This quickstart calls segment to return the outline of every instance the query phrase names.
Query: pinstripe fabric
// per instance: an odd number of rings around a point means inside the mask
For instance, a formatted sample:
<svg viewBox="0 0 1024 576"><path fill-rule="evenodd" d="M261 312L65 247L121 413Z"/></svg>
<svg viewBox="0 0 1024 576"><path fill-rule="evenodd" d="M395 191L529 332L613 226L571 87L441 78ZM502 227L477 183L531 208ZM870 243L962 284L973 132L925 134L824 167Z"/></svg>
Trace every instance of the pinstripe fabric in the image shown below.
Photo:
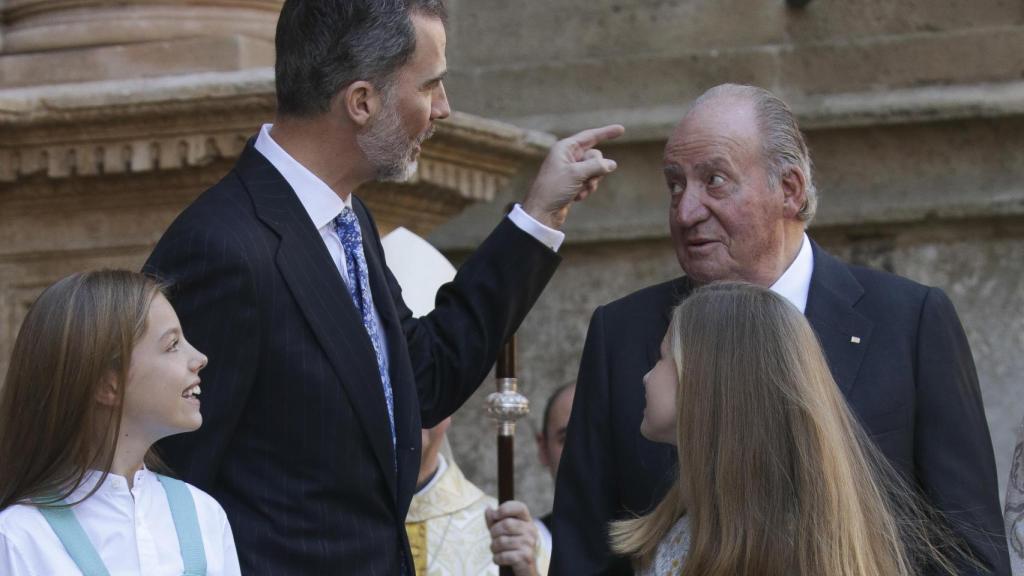
<svg viewBox="0 0 1024 576"><path fill-rule="evenodd" d="M170 295L188 338L211 359L204 372L203 425L197 432L168 438L159 446L168 462L183 478L209 492L222 504L231 521L244 574L338 574L395 575L408 549L403 524L418 472L421 426L435 424L459 407L484 379L504 338L516 329L557 266L558 256L505 220L461 269L454 282L441 290L436 311L423 319L413 319L387 266L373 220L357 197L352 203L362 231L370 288L383 326L393 390L396 440L392 447L385 398L372 344L342 280L314 226L285 180L249 143L233 171L189 206L165 233L144 268L174 284Z"/></svg>

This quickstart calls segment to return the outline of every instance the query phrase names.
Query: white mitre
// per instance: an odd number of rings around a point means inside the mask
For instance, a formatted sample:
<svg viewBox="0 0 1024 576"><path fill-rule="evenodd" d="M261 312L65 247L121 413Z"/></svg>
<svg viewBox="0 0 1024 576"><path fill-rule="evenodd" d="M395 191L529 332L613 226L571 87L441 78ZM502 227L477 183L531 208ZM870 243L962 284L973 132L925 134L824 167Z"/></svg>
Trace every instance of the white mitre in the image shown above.
<svg viewBox="0 0 1024 576"><path fill-rule="evenodd" d="M402 290L403 299L416 318L422 316L433 310L437 291L444 284L454 279L457 270L439 251L423 238L403 227L399 227L383 237L382 242L388 267L397 280ZM448 461L454 463L454 457L446 437L440 451Z"/></svg>
<svg viewBox="0 0 1024 576"><path fill-rule="evenodd" d="M424 239L400 226L385 236L382 241L388 268L396 278L402 290L402 298L417 318L433 310L437 291L444 284L455 278L456 269L440 252Z"/></svg>

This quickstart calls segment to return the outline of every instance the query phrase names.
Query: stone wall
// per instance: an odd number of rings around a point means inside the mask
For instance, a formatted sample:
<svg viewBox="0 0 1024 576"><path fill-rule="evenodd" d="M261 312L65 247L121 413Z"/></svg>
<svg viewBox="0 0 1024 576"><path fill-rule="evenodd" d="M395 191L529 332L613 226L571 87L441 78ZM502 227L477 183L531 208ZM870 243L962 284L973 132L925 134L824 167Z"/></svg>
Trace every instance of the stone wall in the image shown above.
<svg viewBox="0 0 1024 576"><path fill-rule="evenodd" d="M787 8L785 2L618 0L503 1L451 0L448 95L456 108L559 134L613 121L627 125L627 137L605 149L620 165L598 194L570 214L562 267L520 331L521 385L533 403L533 411L516 444L520 496L539 514L549 509L552 487L537 461L533 438L548 391L575 376L590 314L596 306L679 273L667 236L667 197L659 165L664 139L693 97L721 81L755 83L776 91L794 107L807 134L822 197L819 216L809 234L845 260L883 268L944 289L957 306L971 342L983 390L1003 492L1016 428L1024 413L1024 117L1024 4L1011 0L952 0L945 2L813 1L803 10ZM489 381L456 417L452 445L469 477L495 492L494 448L478 441L481 430L489 430L480 406L493 385ZM430 240L459 259L496 223L503 202L520 197L528 182L521 178L491 205L475 207L433 234Z"/></svg>

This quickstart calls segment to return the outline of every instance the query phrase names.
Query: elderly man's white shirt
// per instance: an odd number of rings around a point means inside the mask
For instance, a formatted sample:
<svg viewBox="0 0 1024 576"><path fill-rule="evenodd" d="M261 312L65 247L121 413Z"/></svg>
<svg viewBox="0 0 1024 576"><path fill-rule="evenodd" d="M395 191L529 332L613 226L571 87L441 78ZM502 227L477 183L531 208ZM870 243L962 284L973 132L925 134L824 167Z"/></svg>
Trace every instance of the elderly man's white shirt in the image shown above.
<svg viewBox="0 0 1024 576"><path fill-rule="evenodd" d="M132 489L124 478L110 473L95 494L71 508L88 538L112 576L180 576L184 569L176 531L164 488L155 475L144 468L135 474ZM49 576L81 573L37 507L28 505L14 505L0 513L0 574L14 576ZM189 490L194 500L206 556L208 576L235 576L241 573L230 526L223 510L213 498L189 484ZM100 478L100 473L93 471L67 501L74 502L86 495Z"/></svg>
<svg viewBox="0 0 1024 576"><path fill-rule="evenodd" d="M773 291L790 301L801 313L805 313L814 265L813 253L810 241L806 234L803 234L801 247L795 259L786 270L770 288Z"/></svg>

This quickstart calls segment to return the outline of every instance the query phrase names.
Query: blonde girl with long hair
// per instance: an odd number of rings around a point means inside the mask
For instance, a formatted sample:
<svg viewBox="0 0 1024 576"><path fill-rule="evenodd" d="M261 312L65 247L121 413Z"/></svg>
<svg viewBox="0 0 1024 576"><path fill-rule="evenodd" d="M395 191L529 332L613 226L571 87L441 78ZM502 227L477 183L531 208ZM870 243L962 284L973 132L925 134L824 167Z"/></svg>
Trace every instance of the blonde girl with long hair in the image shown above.
<svg viewBox="0 0 1024 576"><path fill-rule="evenodd" d="M34 575L235 575L241 573L230 528L222 508L208 495L189 485L153 471L162 467L150 448L158 439L200 427L199 373L208 360L184 338L175 312L154 280L128 271L98 271L70 275L46 289L29 310L17 337L0 395L0 574L7 576Z"/></svg>
<svg viewBox="0 0 1024 576"><path fill-rule="evenodd" d="M686 576L907 576L918 574L922 564L953 574L948 549L935 544L946 537L913 493L905 488L867 439L839 392L813 331L801 313L781 296L763 288L741 283L716 283L700 288L673 311L670 326L662 344L660 360L645 377L646 405L640 432L648 439L677 446L679 467L677 480L654 510L645 516L613 522L609 531L614 552L633 557L642 574L680 574Z"/></svg>

